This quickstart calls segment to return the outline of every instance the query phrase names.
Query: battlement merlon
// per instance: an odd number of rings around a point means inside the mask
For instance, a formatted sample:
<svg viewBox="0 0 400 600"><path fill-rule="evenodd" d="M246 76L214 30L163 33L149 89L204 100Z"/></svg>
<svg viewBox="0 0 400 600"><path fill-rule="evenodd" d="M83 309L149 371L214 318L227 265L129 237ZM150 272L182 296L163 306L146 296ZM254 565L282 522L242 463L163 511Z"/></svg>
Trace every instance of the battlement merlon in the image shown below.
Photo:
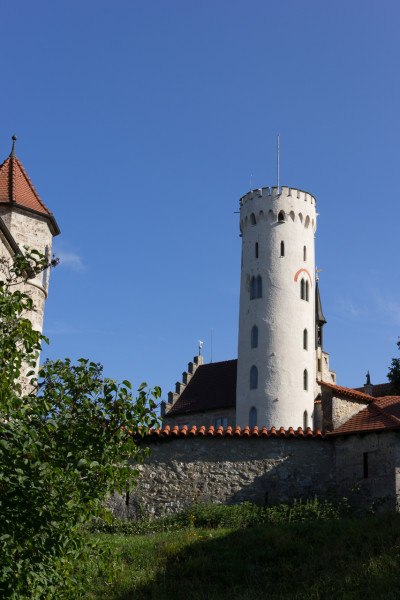
<svg viewBox="0 0 400 600"><path fill-rule="evenodd" d="M280 186L280 192L277 186L272 187L268 187L260 188L252 190L240 198L239 202L241 207L242 206L249 201L250 201L254 198L262 198L269 199L272 197L286 196L291 197L297 197L298 199L306 201L312 204L316 205L316 198L311 194L303 190L286 186Z"/></svg>

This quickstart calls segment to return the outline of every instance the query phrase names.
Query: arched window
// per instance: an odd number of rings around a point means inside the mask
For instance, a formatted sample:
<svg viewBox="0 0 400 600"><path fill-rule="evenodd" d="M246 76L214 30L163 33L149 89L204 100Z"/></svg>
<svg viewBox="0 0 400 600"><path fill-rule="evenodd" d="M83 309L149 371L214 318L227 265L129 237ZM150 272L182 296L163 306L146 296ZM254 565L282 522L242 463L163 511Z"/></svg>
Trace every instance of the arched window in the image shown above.
<svg viewBox="0 0 400 600"><path fill-rule="evenodd" d="M255 225L256 223L256 219L254 213L252 213L250 217L250 221L251 225Z"/></svg>
<svg viewBox="0 0 400 600"><path fill-rule="evenodd" d="M306 301L309 301L309 283L307 279L306 283L306 287L305 292L306 292L305 297Z"/></svg>
<svg viewBox="0 0 400 600"><path fill-rule="evenodd" d="M258 258L259 254L259 249L258 242L256 242L255 245L255 257Z"/></svg>
<svg viewBox="0 0 400 600"><path fill-rule="evenodd" d="M284 241L281 241L280 246L280 255L282 258L285 254L285 246Z"/></svg>
<svg viewBox="0 0 400 600"><path fill-rule="evenodd" d="M262 296L262 280L261 276L258 276L257 279L257 298L261 298Z"/></svg>
<svg viewBox="0 0 400 600"><path fill-rule="evenodd" d="M257 296L257 282L255 277L252 277L251 282L250 299L255 299Z"/></svg>
<svg viewBox="0 0 400 600"><path fill-rule="evenodd" d="M303 376L303 388L306 392L308 389L308 374L307 369L304 369Z"/></svg>
<svg viewBox="0 0 400 600"><path fill-rule="evenodd" d="M254 364L251 368L250 373L250 389L257 389L258 385L258 371L256 366Z"/></svg>
<svg viewBox="0 0 400 600"><path fill-rule="evenodd" d="M305 283L304 279L301 279L300 286L300 295L301 299L305 300Z"/></svg>
<svg viewBox="0 0 400 600"><path fill-rule="evenodd" d="M308 427L308 413L306 409L303 414L303 430L305 431Z"/></svg>
<svg viewBox="0 0 400 600"><path fill-rule="evenodd" d="M250 429L252 429L257 426L257 409L254 407L253 406L250 410L249 417L249 425Z"/></svg>
<svg viewBox="0 0 400 600"><path fill-rule="evenodd" d="M307 350L308 348L308 334L307 329L304 329L303 334L303 349Z"/></svg>
<svg viewBox="0 0 400 600"><path fill-rule="evenodd" d="M303 248L303 261L306 261L307 259L307 250L305 245Z"/></svg>
<svg viewBox="0 0 400 600"><path fill-rule="evenodd" d="M280 211L278 215L278 222L284 222L285 220L285 213L282 211Z"/></svg>
<svg viewBox="0 0 400 600"><path fill-rule="evenodd" d="M258 346L258 327L254 325L251 331L251 347L253 348L257 348Z"/></svg>

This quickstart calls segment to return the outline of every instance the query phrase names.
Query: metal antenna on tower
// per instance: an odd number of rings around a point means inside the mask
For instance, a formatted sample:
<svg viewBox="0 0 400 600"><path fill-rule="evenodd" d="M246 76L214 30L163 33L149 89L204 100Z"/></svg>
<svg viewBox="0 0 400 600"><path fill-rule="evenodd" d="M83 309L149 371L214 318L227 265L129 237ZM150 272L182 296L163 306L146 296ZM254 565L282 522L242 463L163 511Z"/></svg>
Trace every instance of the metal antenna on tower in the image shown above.
<svg viewBox="0 0 400 600"><path fill-rule="evenodd" d="M252 178L253 174L251 172L250 177L250 191L252 191Z"/></svg>
<svg viewBox="0 0 400 600"><path fill-rule="evenodd" d="M280 191L279 186L279 150L280 134L278 134L277 137L277 179L278 195Z"/></svg>
<svg viewBox="0 0 400 600"><path fill-rule="evenodd" d="M213 361L213 329L211 329L211 356L210 363L214 362Z"/></svg>

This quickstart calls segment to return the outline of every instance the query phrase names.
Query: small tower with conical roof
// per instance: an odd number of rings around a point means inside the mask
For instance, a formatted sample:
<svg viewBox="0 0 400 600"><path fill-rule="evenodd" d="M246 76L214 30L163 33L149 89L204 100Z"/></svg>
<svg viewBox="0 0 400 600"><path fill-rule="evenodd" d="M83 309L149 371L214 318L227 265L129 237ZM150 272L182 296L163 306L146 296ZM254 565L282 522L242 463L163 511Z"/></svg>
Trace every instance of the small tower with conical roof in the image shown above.
<svg viewBox="0 0 400 600"><path fill-rule="evenodd" d="M15 148L16 136L12 136L13 143L11 152L7 159L0 165L0 256L10 257L23 251L24 246L40 251L44 255L50 257L53 237L61 233L53 215L41 200L32 183L16 154ZM49 272L44 272L27 282L27 290L33 301L35 309L29 316L33 326L37 331L42 331L44 308L45 300L48 294L49 278Z"/></svg>
<svg viewBox="0 0 400 600"><path fill-rule="evenodd" d="M315 331L315 273L314 236L316 229L316 200L311 194L297 189L282 186L251 191L240 199L240 224L242 246L236 408L236 422L238 426L257 426L293 428L313 426L316 372Z"/></svg>

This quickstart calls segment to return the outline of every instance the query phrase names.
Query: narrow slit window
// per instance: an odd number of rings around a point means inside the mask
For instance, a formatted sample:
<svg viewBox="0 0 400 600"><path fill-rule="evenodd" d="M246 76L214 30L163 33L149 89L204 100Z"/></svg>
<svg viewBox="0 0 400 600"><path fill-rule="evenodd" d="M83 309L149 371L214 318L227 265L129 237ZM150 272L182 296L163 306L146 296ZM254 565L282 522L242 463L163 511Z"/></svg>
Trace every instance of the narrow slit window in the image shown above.
<svg viewBox="0 0 400 600"><path fill-rule="evenodd" d="M278 215L278 222L284 222L285 220L285 213L282 211L280 211Z"/></svg>
<svg viewBox="0 0 400 600"><path fill-rule="evenodd" d="M308 389L308 374L307 369L304 369L303 376L303 388L306 392Z"/></svg>
<svg viewBox="0 0 400 600"><path fill-rule="evenodd" d="M301 279L300 286L300 295L301 299L305 300L305 283L304 279Z"/></svg>
<svg viewBox="0 0 400 600"><path fill-rule="evenodd" d="M368 478L368 452L364 452L366 453L363 453L363 476L364 478Z"/></svg>
<svg viewBox="0 0 400 600"><path fill-rule="evenodd" d="M257 296L257 282L255 277L252 277L251 282L251 288L250 295L250 299L255 299Z"/></svg>
<svg viewBox="0 0 400 600"><path fill-rule="evenodd" d="M255 244L255 257L258 258L259 256L259 246L257 241Z"/></svg>
<svg viewBox="0 0 400 600"><path fill-rule="evenodd" d="M303 261L305 262L307 259L307 249L305 245L303 248Z"/></svg>
<svg viewBox="0 0 400 600"><path fill-rule="evenodd" d="M303 334L303 348L304 350L308 350L308 333L307 329L304 329Z"/></svg>
<svg viewBox="0 0 400 600"><path fill-rule="evenodd" d="M308 413L306 409L303 414L303 430L306 431L308 427Z"/></svg>
<svg viewBox="0 0 400 600"><path fill-rule="evenodd" d="M280 246L280 256L283 257L285 256L285 246L284 241L281 241Z"/></svg>
<svg viewBox="0 0 400 600"><path fill-rule="evenodd" d="M258 327L254 325L251 332L251 347L253 348L257 348L258 346Z"/></svg>
<svg viewBox="0 0 400 600"><path fill-rule="evenodd" d="M262 296L262 280L261 276L258 276L257 279L257 298L261 298Z"/></svg>
<svg viewBox="0 0 400 600"><path fill-rule="evenodd" d="M250 221L251 225L256 225L256 219L254 213L252 213L250 217Z"/></svg>
<svg viewBox="0 0 400 600"><path fill-rule="evenodd" d="M250 389L257 389L258 385L258 371L256 366L254 364L251 368L250 373Z"/></svg>
<svg viewBox="0 0 400 600"><path fill-rule="evenodd" d="M305 297L306 301L309 301L309 283L307 279L305 287Z"/></svg>

